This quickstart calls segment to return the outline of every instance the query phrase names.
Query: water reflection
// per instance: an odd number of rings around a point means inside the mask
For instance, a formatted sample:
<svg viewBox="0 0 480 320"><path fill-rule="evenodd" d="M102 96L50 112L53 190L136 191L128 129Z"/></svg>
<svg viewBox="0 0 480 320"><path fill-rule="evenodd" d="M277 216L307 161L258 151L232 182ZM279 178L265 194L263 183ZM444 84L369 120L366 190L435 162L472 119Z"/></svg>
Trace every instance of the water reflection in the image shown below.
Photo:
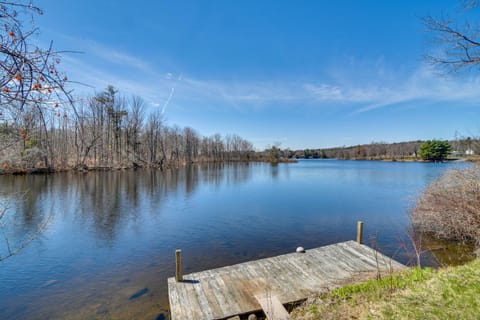
<svg viewBox="0 0 480 320"><path fill-rule="evenodd" d="M23 200L12 200L11 218L15 221L7 231L19 239L34 231L39 222L52 215L52 221L39 240L34 242L19 255L0 264L0 319L30 318L86 319L157 317L167 305L166 278L174 274L174 249L181 248L184 253L184 269L186 273L289 252L300 246L309 248L354 238L356 221L361 218L365 223L365 235L379 233L379 244L385 253L391 255L398 251L398 236L406 227L406 201L446 168L419 164L334 161L302 161L295 164L280 164L212 163L161 172L156 170L93 172L83 174L61 173L49 176L0 176L0 193L9 194L29 191Z"/></svg>
<svg viewBox="0 0 480 320"><path fill-rule="evenodd" d="M52 187L45 179L36 180L29 177L19 177L19 179L12 179L0 185L0 193L3 199L0 209L6 209L5 214L2 218L2 229L4 241L0 247L0 256L5 256L11 250L13 251L23 245L39 231L51 214L51 209L48 204L44 205L44 198L39 194L33 191L36 187L43 186L48 190Z"/></svg>
<svg viewBox="0 0 480 320"><path fill-rule="evenodd" d="M34 231L50 212L54 208L58 207L58 202L63 203L59 215L72 214L63 207L65 203L72 205L76 209L74 213L76 221L84 226L90 225L98 239L113 243L118 235L118 230L123 224L137 220L140 214L140 209L146 201L155 209L153 214L161 214L162 208L170 195L174 197L182 195L187 199L193 197L199 184L204 183L219 187L223 184L233 184L238 185L247 182L252 176L252 166L247 163L237 163L228 165L217 163L211 163L198 166L190 166L183 168L165 171L151 170L92 172L83 174L61 173L53 175L7 176L0 177L0 192L6 196L25 194L18 199L13 199L10 205L15 213L16 225L21 228L17 232L26 233Z"/></svg>
<svg viewBox="0 0 480 320"><path fill-rule="evenodd" d="M476 258L474 253L475 247L473 243L461 243L450 241L437 239L433 235L426 233L422 233L422 249L425 250L424 261L427 265L442 266L450 266L461 265Z"/></svg>

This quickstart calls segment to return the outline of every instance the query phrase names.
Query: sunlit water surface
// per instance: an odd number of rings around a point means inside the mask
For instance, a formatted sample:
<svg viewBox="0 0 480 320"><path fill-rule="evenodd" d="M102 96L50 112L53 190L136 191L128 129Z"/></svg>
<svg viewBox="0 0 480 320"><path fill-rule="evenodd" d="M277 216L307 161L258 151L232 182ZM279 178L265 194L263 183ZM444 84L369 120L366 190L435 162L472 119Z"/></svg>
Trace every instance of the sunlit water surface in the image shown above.
<svg viewBox="0 0 480 320"><path fill-rule="evenodd" d="M76 173L60 173L52 175L0 176L0 192L10 209L3 221L3 230L12 248L28 239L45 219L49 219L46 229L20 253L0 263L0 319L164 319L168 307L167 278L175 273L174 249L182 248L185 273L218 267L295 251L296 246L315 247L355 238L357 220L364 220L366 241L375 236L381 251L405 263L409 259L399 249L408 221L407 212L422 189L446 169L465 164L414 163L320 160L305 160L297 163L274 166L260 163L194 166L164 172L152 170ZM0 240L1 256L8 252L6 242Z"/></svg>

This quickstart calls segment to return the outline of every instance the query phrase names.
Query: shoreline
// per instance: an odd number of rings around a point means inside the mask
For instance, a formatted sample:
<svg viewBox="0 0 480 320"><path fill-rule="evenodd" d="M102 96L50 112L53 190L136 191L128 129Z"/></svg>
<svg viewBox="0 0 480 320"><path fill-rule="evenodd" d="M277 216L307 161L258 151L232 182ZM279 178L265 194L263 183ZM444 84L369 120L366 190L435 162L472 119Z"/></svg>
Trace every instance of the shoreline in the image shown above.
<svg viewBox="0 0 480 320"><path fill-rule="evenodd" d="M437 162L441 163L446 162L444 163L451 162L471 162L473 163L480 162L480 157L475 157L473 158L458 158L446 159L443 161L439 161L423 160L419 158L352 158L348 159L330 158L297 158L300 160L330 160L351 161L363 161L396 162L407 162L430 163Z"/></svg>
<svg viewBox="0 0 480 320"><path fill-rule="evenodd" d="M173 164L169 164L164 166L154 165L140 165L136 163L132 163L127 165L109 166L81 166L62 168L48 168L44 167L32 168L18 168L0 169L0 175L45 175L63 172L71 172L80 173L113 171L126 170L149 169L169 170L175 168L186 167L190 165L215 164L240 163L269 163L272 165L277 165L280 163L298 163L299 160L329 160L352 161L367 161L390 162L407 162L432 163L436 161L429 161L416 158L355 158L349 159L327 158L291 158L287 159L271 160L267 159L245 160L204 161L184 162ZM446 159L443 161L439 161L440 163L457 162L468 162L475 163L480 162L480 156L474 156L476 157L456 158Z"/></svg>
<svg viewBox="0 0 480 320"><path fill-rule="evenodd" d="M70 172L81 173L96 172L119 171L143 169L157 169L162 171L172 169L177 169L181 167L186 167L192 165L217 164L244 163L269 163L273 165L277 165L280 163L297 163L299 159L292 159L266 160L259 159L257 160L235 160L213 161L206 161L184 162L162 166L156 165L146 165L144 166L134 163L128 165L108 166L86 166L88 165L63 168L49 168L45 167L31 168L20 168L0 169L0 175L46 175L63 172Z"/></svg>

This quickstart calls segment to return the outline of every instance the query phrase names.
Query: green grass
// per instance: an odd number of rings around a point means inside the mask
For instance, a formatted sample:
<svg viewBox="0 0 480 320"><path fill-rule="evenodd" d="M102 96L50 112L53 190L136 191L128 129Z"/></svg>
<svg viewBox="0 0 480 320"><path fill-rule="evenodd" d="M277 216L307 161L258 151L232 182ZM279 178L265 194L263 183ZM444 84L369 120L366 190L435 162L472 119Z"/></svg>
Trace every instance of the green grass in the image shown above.
<svg viewBox="0 0 480 320"><path fill-rule="evenodd" d="M365 283L343 287L309 300L306 304L294 310L291 316L295 319L442 319L480 319L480 258L465 265L456 267L451 267L437 271L430 269L413 269L376 280L371 280Z"/></svg>

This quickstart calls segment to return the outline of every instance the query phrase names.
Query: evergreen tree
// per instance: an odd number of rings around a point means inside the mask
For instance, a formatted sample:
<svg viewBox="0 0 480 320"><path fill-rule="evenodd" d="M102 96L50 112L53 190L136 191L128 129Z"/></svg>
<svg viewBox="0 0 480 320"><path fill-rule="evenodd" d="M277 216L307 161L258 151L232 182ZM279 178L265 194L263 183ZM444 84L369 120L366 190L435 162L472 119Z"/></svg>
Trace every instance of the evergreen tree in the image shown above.
<svg viewBox="0 0 480 320"><path fill-rule="evenodd" d="M447 157L451 147L448 141L432 140L428 140L421 145L419 152L420 157L424 160L431 161L443 161Z"/></svg>

